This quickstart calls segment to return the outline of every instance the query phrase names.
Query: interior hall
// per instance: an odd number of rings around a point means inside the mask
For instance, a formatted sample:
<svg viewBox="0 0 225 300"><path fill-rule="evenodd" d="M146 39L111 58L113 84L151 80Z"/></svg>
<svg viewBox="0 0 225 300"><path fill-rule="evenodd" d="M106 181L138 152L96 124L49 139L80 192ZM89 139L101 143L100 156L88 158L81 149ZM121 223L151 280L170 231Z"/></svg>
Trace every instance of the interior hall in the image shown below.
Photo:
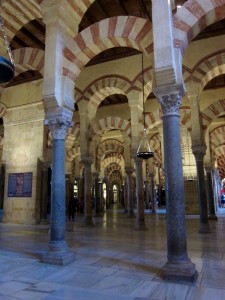
<svg viewBox="0 0 225 300"><path fill-rule="evenodd" d="M86 300L127 300L192 300L225 299L225 102L225 0L0 0L0 269L0 300Z"/></svg>

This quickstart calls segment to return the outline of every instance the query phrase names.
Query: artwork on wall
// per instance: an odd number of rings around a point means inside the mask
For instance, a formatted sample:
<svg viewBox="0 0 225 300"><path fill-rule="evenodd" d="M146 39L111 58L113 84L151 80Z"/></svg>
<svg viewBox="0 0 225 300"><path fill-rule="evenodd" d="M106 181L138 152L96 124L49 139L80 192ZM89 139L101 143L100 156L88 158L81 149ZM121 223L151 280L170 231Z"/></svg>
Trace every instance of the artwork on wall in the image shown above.
<svg viewBox="0 0 225 300"><path fill-rule="evenodd" d="M30 172L26 173L9 173L8 186L8 197L31 197L32 195L32 173Z"/></svg>

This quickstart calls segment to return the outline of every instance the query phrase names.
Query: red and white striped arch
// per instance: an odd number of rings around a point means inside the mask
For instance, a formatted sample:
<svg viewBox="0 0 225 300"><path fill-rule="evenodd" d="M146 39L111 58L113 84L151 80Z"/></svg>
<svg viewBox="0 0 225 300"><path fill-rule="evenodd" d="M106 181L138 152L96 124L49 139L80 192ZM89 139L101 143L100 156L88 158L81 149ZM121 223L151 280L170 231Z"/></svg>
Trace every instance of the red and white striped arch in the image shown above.
<svg viewBox="0 0 225 300"><path fill-rule="evenodd" d="M142 74L142 70L141 72L133 81L133 88L131 85L130 89L133 89L142 92L142 86L144 82L144 101L146 100L149 95L152 91L152 67L149 68L143 70L143 77Z"/></svg>
<svg viewBox="0 0 225 300"><path fill-rule="evenodd" d="M122 94L127 94L128 91L132 85L132 82L123 76L116 75L113 75L109 76L105 76L101 78L100 78L93 82L84 90L83 95L83 99L88 100L89 102L90 98L94 97L94 102L99 102L99 98L97 94L100 90L104 90L106 88L110 88L115 91L119 91L118 90L122 91ZM95 95L97 95L96 98L95 100ZM106 96L104 97L107 97L107 93Z"/></svg>
<svg viewBox="0 0 225 300"><path fill-rule="evenodd" d="M216 128L212 131L210 133L210 147L212 152L215 158L215 155L218 156L222 154L223 153L216 153L215 151L221 147L221 146L224 147L225 143L224 144L225 129L225 125L223 125ZM225 155L225 152L224 153Z"/></svg>
<svg viewBox="0 0 225 300"><path fill-rule="evenodd" d="M63 50L63 54L64 58L62 63L62 67L66 90L67 80L69 80L68 85L70 86L72 80L73 84L84 66L94 57L101 52L114 47L124 46L134 48L143 52L149 53L149 46L152 42L151 23L147 20L132 16L119 16L115 17L109 18L96 23L85 29L81 32L71 41L68 44Z"/></svg>
<svg viewBox="0 0 225 300"><path fill-rule="evenodd" d="M73 148L68 151L67 150L66 157L66 161L72 162L77 155L80 155L80 147L73 147Z"/></svg>
<svg viewBox="0 0 225 300"><path fill-rule="evenodd" d="M220 52L209 56L200 61L194 68L192 74L192 76L196 82L200 82L202 89L206 86L209 81L218 76L225 73L225 49L222 53L220 50Z"/></svg>
<svg viewBox="0 0 225 300"><path fill-rule="evenodd" d="M97 150L97 158L100 159L106 154L110 152L114 152L118 154L119 155L123 155L124 151L124 148L121 142L117 140L113 139L109 139L104 141L103 141L100 146Z"/></svg>
<svg viewBox="0 0 225 300"><path fill-rule="evenodd" d="M88 105L88 113L92 115L94 117L96 113L98 107L104 99L110 96L111 95L117 94L121 94L125 95L123 91L117 88L110 87L106 87L101 89L100 89L91 97L89 102Z"/></svg>
<svg viewBox="0 0 225 300"><path fill-rule="evenodd" d="M220 99L222 100L217 101L209 106L202 112L201 113L202 122L204 130L205 129L207 129L212 122L214 120L218 117L225 114L225 99Z"/></svg>
<svg viewBox="0 0 225 300"><path fill-rule="evenodd" d="M119 165L121 168L123 165L123 161L122 163L123 158L117 153L111 153L111 155L106 157L106 158L101 161L101 170L103 167L103 169L107 167L108 165L113 164Z"/></svg>
<svg viewBox="0 0 225 300"><path fill-rule="evenodd" d="M99 120L94 123L93 122L92 128L95 134L100 135L104 134L103 133L112 129L116 129L120 130L125 133L126 133L127 137L131 135L131 127L130 122L119 117L114 117L110 116Z"/></svg>
<svg viewBox="0 0 225 300"><path fill-rule="evenodd" d="M173 18L174 45L175 48L180 48L182 53L184 53L184 51L188 46L193 39L205 28L210 25L222 19L224 19L225 15L225 0L187 0L184 4L176 13Z"/></svg>
<svg viewBox="0 0 225 300"><path fill-rule="evenodd" d="M219 175L221 179L224 179L225 177L225 148L224 150L224 154L219 156L218 158L217 156L217 167L219 171Z"/></svg>
<svg viewBox="0 0 225 300"><path fill-rule="evenodd" d="M158 133L154 135L150 140L150 146L152 150L155 154L153 158L153 164L156 166L161 166L162 164L162 160L161 145L161 141L160 134Z"/></svg>
<svg viewBox="0 0 225 300"><path fill-rule="evenodd" d="M25 48L21 48L13 51L13 53L15 64L15 76L26 71L31 70L38 70L43 77L44 67L44 51L39 49L27 47Z"/></svg>
<svg viewBox="0 0 225 300"><path fill-rule="evenodd" d="M28 0L24 1L18 0L17 1L13 0L8 0L6 1L2 1L1 6L1 15L4 21L5 30L6 30L9 41L14 38L14 37L21 28L25 25L31 21L35 19L43 18L41 8L37 1L33 0ZM5 44L4 40L2 35L0 35L1 42ZM15 14L11 13L15 11Z"/></svg>
<svg viewBox="0 0 225 300"><path fill-rule="evenodd" d="M5 105L2 103L0 103L0 118L3 118L6 113L7 113L7 109Z"/></svg>

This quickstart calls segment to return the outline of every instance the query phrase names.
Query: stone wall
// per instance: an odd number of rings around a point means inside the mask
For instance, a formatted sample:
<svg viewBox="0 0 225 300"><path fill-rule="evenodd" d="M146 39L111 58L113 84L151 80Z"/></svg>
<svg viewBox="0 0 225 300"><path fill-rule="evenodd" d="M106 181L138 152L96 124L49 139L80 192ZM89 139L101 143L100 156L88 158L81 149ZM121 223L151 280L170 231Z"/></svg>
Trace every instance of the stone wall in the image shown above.
<svg viewBox="0 0 225 300"><path fill-rule="evenodd" d="M3 222L27 224L33 224L37 223L37 215L36 211L38 206L41 206L36 203L40 201L41 194L39 181L40 177L38 174L38 159L43 157L44 151L44 126L43 122L44 118L43 102L37 102L35 103L26 105L22 105L18 107L10 108L4 118L4 136L3 159L6 164L6 174L4 200L3 215ZM9 174L14 173L26 173L31 171L32 175L32 197L8 197L8 184Z"/></svg>

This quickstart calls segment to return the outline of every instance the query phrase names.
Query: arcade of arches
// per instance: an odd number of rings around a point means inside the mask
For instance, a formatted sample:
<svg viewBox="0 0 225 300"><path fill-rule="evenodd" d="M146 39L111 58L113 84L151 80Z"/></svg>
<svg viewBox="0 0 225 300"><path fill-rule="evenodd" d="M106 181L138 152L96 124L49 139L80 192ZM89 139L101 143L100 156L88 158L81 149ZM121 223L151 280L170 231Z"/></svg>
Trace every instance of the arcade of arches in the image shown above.
<svg viewBox="0 0 225 300"><path fill-rule="evenodd" d="M131 219L135 214L138 230L145 230L145 209L151 209L152 214L157 213L158 205L166 205L167 219L167 248L168 260L162 271L163 278L193 281L197 278L197 271L187 252L185 215L199 215L199 234L210 232L210 222L215 222L223 211L220 199L221 182L225 176L225 97L225 63L224 34L225 0L167 1L163 0L131 1L129 13L116 14L123 5L123 1L107 1L109 8L100 1L88 0L17 0L2 1L2 14L15 61L15 77L13 81L1 86L0 116L1 142L1 169L0 194L4 223L39 224L46 221L48 210L51 205L49 252L41 258L47 263L64 264L74 261L74 255L68 248L65 236L67 207L70 199L74 196L79 205L85 226L93 226L93 216L117 203ZM44 24L42 47L37 44L19 43L22 33L29 31L29 25L36 20ZM142 136L144 123L147 130L150 145L155 154L153 158L145 160L136 157L136 152ZM148 14L140 14L140 3L149 9ZM6 56L4 43L1 37L1 55ZM96 8L100 2L104 16ZM143 77L141 63L142 54L144 59ZM142 87L144 88L144 115L143 110ZM214 25L217 29L217 34L213 32Z"/></svg>

